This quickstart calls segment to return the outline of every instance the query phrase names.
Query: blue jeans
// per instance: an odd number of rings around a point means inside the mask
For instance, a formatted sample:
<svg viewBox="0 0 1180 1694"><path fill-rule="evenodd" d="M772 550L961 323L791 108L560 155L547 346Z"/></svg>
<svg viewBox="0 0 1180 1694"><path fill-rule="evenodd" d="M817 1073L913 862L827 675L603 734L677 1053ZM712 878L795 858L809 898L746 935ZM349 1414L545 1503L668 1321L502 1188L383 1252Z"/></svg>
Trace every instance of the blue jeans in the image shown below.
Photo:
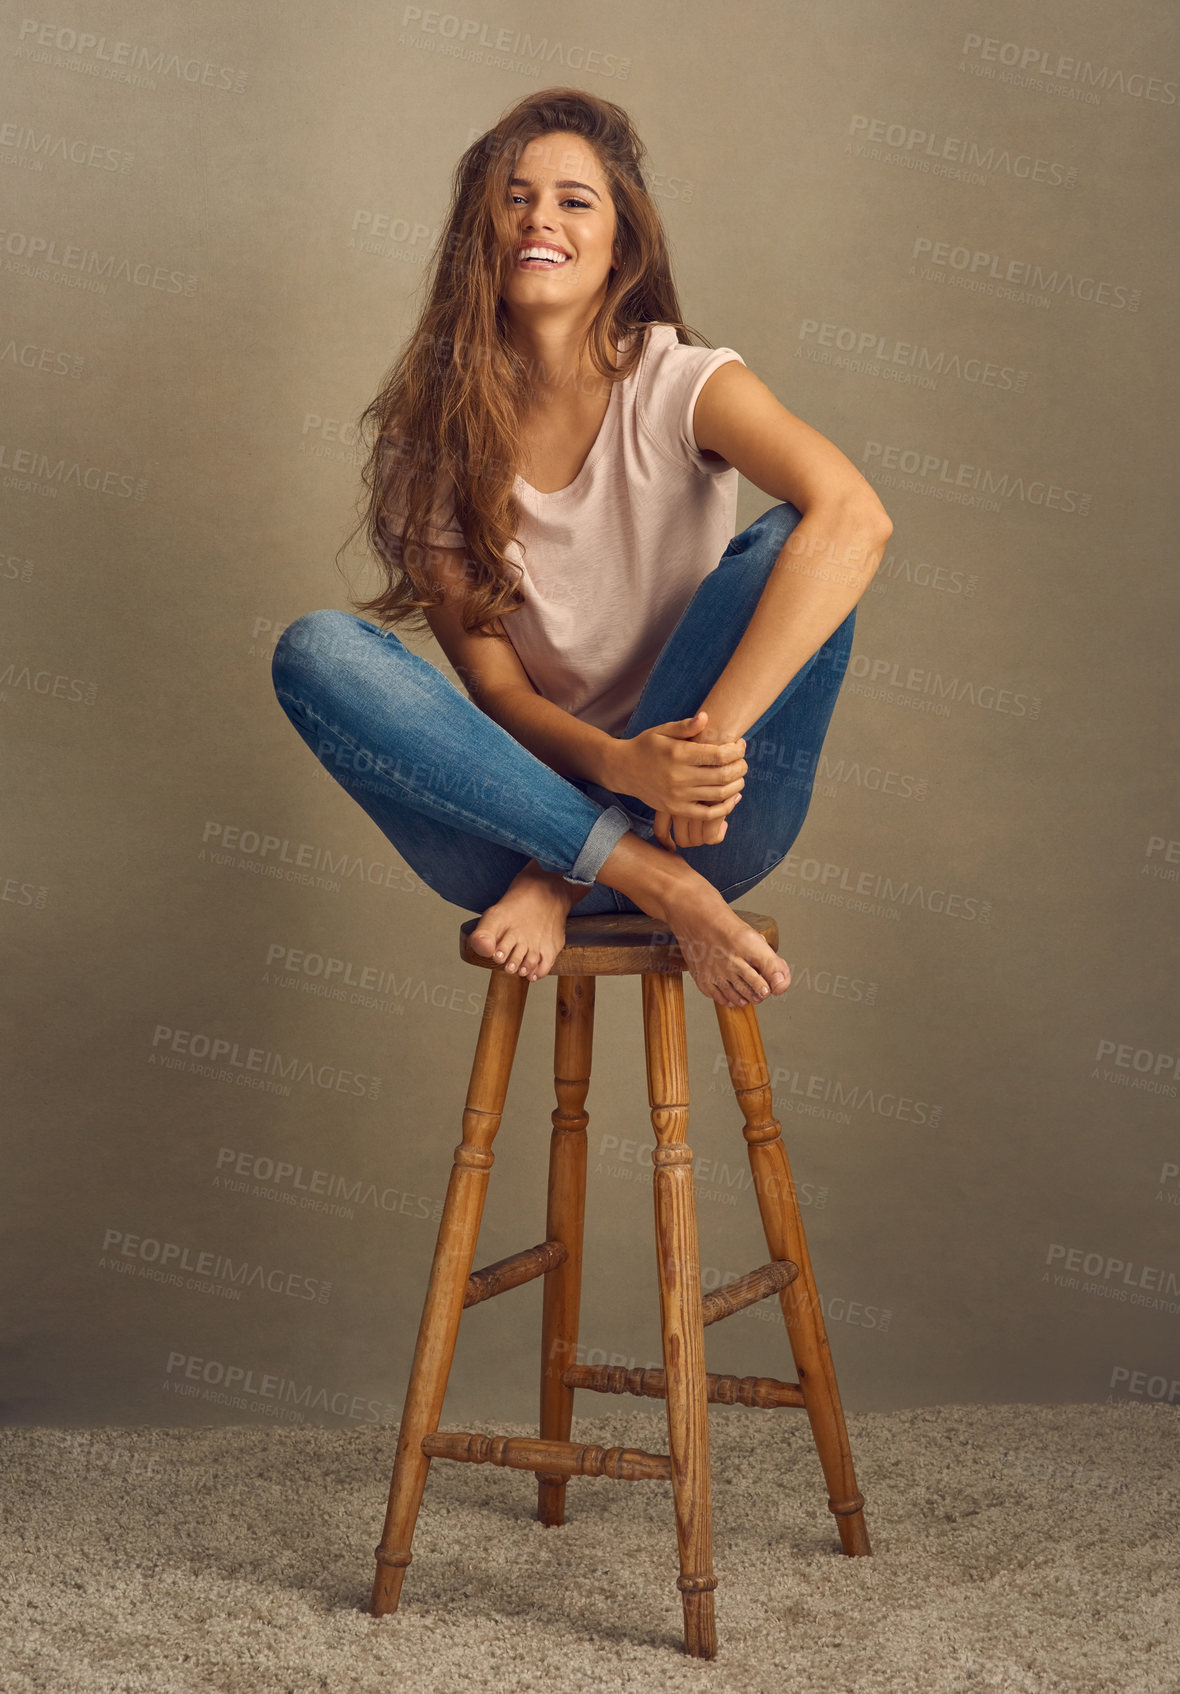
<svg viewBox="0 0 1180 1694"><path fill-rule="evenodd" d="M397 636L349 613L322 609L299 618L282 633L271 666L276 696L293 725L317 758L364 810L422 880L451 904L479 913L500 898L530 858L587 890L570 915L640 911L627 896L594 880L603 863L627 830L653 841L653 809L642 800L556 773L499 726L430 662L408 650ZM779 696L745 732L747 775L723 841L676 851L731 902L760 882L788 853L806 817L820 752L851 652L856 608L796 673ZM692 716L722 673L751 618L775 561L802 514L786 501L769 509L730 542L716 568L703 580L662 648L623 734L628 739L655 725Z"/></svg>

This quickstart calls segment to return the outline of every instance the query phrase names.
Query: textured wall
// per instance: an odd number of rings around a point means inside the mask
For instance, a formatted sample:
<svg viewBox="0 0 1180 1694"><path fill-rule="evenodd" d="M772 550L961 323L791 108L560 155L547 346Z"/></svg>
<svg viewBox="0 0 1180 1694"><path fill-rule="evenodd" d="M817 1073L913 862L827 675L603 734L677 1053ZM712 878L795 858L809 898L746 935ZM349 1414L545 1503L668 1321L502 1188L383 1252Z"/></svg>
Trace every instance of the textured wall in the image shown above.
<svg viewBox="0 0 1180 1694"><path fill-rule="evenodd" d="M487 978L457 958L458 910L427 890L300 742L271 696L269 654L288 621L349 596L333 561L360 486L350 428L408 330L455 158L525 90L571 81L626 105L646 139L689 321L742 356L792 410L837 442L877 487L896 525L883 566L860 605L854 654L803 833L785 864L742 903L777 915L795 986L760 1014L846 1404L854 1410L949 1402L1175 1397L1180 1288L1177 1036L1169 939L1180 867L1174 771L1174 396L1161 377L1175 340L1168 156L1180 93L1171 10L1157 0L1033 13L1015 4L513 4L435 12L366 0L64 4L47 13L7 7L3 30L3 380L0 702L9 777L0 909L11 1014L5 1395L10 1419L46 1422L354 1421L398 1416ZM583 1343L591 1360L657 1361L659 1344L638 982L600 984ZM765 1257L712 1005L687 983L705 1286ZM555 982L531 990L477 1261L493 1260L542 1236ZM446 1415L533 1416L540 1284L471 1312L462 1332ZM776 1302L710 1332L711 1368L790 1374ZM772 502L743 483L739 527Z"/></svg>

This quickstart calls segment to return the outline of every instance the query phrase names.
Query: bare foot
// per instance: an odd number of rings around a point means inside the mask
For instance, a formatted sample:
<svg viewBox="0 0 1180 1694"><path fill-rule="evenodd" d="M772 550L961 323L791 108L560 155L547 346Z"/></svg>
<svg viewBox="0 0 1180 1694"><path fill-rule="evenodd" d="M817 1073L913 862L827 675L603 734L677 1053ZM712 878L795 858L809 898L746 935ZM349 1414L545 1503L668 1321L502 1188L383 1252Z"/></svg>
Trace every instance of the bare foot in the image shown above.
<svg viewBox="0 0 1180 1694"><path fill-rule="evenodd" d="M622 837L599 871L597 880L626 894L639 909L667 925L675 936L694 982L706 996L726 1006L739 1007L785 993L790 985L790 967L753 928L739 918L716 888L671 851L628 832Z"/></svg>
<svg viewBox="0 0 1180 1694"><path fill-rule="evenodd" d="M689 972L700 991L721 1004L739 1007L783 994L790 985L790 968L756 929L747 924L730 908L720 893L702 878L699 887L679 890L666 901L666 920L675 935Z"/></svg>
<svg viewBox="0 0 1180 1694"><path fill-rule="evenodd" d="M535 981L546 975L564 946L566 934L565 924L570 908L586 891L568 882L560 872L545 872L534 859L517 875L503 896L486 910L470 938L473 948L526 980Z"/></svg>

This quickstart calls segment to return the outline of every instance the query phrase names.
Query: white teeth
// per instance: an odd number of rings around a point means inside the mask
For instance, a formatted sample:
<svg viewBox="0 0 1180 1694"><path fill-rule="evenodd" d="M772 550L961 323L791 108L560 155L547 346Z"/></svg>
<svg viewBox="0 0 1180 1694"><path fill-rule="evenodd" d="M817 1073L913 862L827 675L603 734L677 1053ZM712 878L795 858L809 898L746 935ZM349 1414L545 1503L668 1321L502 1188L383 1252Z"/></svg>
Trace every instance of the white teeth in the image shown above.
<svg viewBox="0 0 1180 1694"><path fill-rule="evenodd" d="M541 259L556 264L566 263L567 255L559 255L553 249L534 248L525 250L520 253L518 263L530 259Z"/></svg>

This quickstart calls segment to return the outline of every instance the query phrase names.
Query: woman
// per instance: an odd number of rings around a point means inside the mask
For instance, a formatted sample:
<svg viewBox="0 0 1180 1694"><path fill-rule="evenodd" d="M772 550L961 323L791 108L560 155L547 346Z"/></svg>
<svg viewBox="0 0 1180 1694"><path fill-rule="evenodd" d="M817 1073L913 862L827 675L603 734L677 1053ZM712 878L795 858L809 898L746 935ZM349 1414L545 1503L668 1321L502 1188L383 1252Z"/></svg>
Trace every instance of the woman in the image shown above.
<svg viewBox="0 0 1180 1694"><path fill-rule="evenodd" d="M730 908L787 854L804 820L822 744L851 650L856 608L893 527L871 487L835 445L783 408L734 350L689 344L660 221L641 174L644 149L622 108L576 89L554 88L524 98L462 156L421 319L362 424L377 427L366 469L368 538L386 573L383 591L356 606L384 624L336 611L309 613L284 631L273 660L275 693L300 735L422 878L449 902L482 915L471 944L532 982L546 975L563 945L567 915L643 911L675 933L695 984L715 1002L738 1007L787 990L789 966ZM468 693L402 644L388 624L424 617ZM739 472L779 503L733 539Z"/></svg>

